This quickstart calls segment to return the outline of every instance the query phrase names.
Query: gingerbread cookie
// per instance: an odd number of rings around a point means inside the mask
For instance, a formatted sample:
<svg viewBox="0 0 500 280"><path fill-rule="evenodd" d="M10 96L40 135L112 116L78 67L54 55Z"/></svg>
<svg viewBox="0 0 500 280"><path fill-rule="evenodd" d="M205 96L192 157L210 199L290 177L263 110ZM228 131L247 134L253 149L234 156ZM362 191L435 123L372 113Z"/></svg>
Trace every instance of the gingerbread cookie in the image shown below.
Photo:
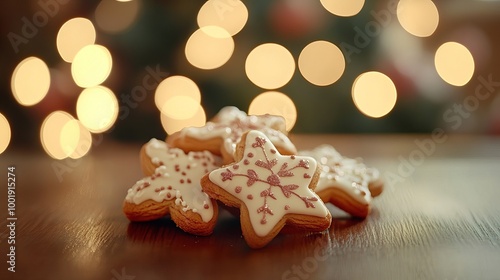
<svg viewBox="0 0 500 280"><path fill-rule="evenodd" d="M369 213L372 197L371 189L376 190L377 196L382 191L383 183L380 179L378 170L374 168L368 168L359 160L343 157L331 145L321 145L310 151L299 151L300 155L310 156L316 159L322 166L320 178L315 191L325 203L329 202L348 213L354 216L365 218Z"/></svg>
<svg viewBox="0 0 500 280"><path fill-rule="evenodd" d="M217 203L202 191L199 178L218 167L217 158L206 151L185 153L181 150L176 148L170 148L163 142L153 139L143 147L144 155L140 154L142 161L149 160L152 164L142 163L144 172L149 174L152 166L159 165L151 175L140 180L129 189L123 205L123 210L128 219L132 221L146 221L158 219L169 214L178 227L189 233L197 235L208 235L212 233L218 214Z"/></svg>
<svg viewBox="0 0 500 280"><path fill-rule="evenodd" d="M270 115L250 116L236 108L236 107L224 107L214 118L213 121L207 122L205 126L201 127L189 127L171 135L167 138L167 142L170 146L180 148L186 151L192 151L207 150L214 154L222 156L224 164L234 162L234 153L236 145L240 140L243 134L250 130L258 130L264 133L282 154L296 154L297 150L286 134L284 117Z"/></svg>
<svg viewBox="0 0 500 280"><path fill-rule="evenodd" d="M154 174L156 168L179 157L180 149L169 147L166 142L153 138L142 146L140 153L141 166L143 173L147 176ZM216 156L207 151L188 153L188 158L191 157L193 161L201 161L203 166L207 167L205 173L216 167L220 167L222 164L222 159L218 156Z"/></svg>
<svg viewBox="0 0 500 280"><path fill-rule="evenodd" d="M235 157L237 162L215 170L204 176L201 181L203 190L211 197L216 199L230 207L240 208L240 219L243 236L250 247L259 248L269 243L279 232L285 226L312 232L318 232L327 229L331 223L331 215L325 205L312 189L317 182L319 175L319 169L317 163L313 158L293 155L289 156L282 156L266 135L260 131L252 130L242 135L241 140L236 148Z"/></svg>

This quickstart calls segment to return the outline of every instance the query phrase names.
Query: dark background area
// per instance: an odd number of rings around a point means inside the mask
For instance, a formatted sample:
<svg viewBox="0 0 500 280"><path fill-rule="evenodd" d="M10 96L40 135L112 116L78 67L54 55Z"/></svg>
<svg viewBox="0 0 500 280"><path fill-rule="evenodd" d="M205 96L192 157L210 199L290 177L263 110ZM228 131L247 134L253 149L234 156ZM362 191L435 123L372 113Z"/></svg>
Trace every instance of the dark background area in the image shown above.
<svg viewBox="0 0 500 280"><path fill-rule="evenodd" d="M141 1L138 16L130 28L117 34L108 34L95 25L95 10L100 1L67 0L58 5L59 11L47 21L27 43L19 44L17 53L7 35L12 32L21 34L25 18L31 20L34 14L42 9L41 3L59 3L55 0L39 1L3 1L0 10L0 111L9 120L12 131L11 145L40 149L39 132L43 119L53 110L64 110L75 116L76 99L81 91L68 76L70 64L62 61L57 51L55 41L58 30L64 22L74 17L85 17L93 21L97 31L96 43L106 46L113 55L113 69L110 76L103 84L114 91L123 106L122 96L130 94L133 87L140 85L148 67L173 75L186 75L198 84L202 93L202 104L209 120L222 106L233 105L245 111L254 97L265 91L250 82L243 71L246 55L257 45L269 42L281 44L291 51L296 61L301 50L309 43L316 40L327 40L337 45L344 43L355 45L356 27L363 29L370 22L377 20L376 15L396 1L367 1L359 15L347 18L334 16L323 9L319 1L304 1L307 8L292 9L289 0L261 1L243 1L249 10L249 19L243 30L235 36L235 50L229 62L215 70L200 70L188 64L183 52L186 41L192 32L197 29L196 16L204 1ZM418 69L416 76L410 77L395 66L395 57L381 43L383 36L395 36L386 32L400 28L396 15L392 13L387 25L358 53L352 54L342 77L334 84L324 87L315 86L306 81L297 69L291 81L279 90L294 100L298 113L297 122L292 133L428 133L439 127L450 132L486 134L500 134L500 99L496 90L489 98L481 101L477 109L469 115L457 129L443 119L443 113L473 96L480 77L500 82L500 61L498 28L500 24L500 1L447 0L435 2L440 14L440 23L432 37L418 39L422 43L420 65L406 65ZM52 70L56 68L60 78L71 84L61 91L52 85L46 98L32 107L23 107L16 102L10 89L10 79L15 66L27 56L41 57ZM355 106L351 97L352 83L360 73L374 70L382 72L393 79L398 91L398 98L395 108L386 116L376 119L365 116ZM123 141L146 141L152 137L161 138L167 136L161 125L158 111L154 104L154 91L149 91L146 99L131 111L128 117L115 123L114 128L105 135ZM468 47L475 59L476 67L471 81L463 87L450 86L440 79L434 67L432 57L436 49L446 41L456 41Z"/></svg>

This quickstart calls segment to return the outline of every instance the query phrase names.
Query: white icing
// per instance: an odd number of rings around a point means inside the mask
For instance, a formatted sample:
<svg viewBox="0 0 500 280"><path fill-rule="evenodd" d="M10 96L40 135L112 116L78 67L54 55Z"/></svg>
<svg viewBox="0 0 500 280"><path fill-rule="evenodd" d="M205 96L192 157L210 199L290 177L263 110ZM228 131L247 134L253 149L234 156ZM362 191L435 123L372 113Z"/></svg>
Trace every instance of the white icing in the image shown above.
<svg viewBox="0 0 500 280"><path fill-rule="evenodd" d="M311 157L295 156L282 156L264 133L252 129L246 137L244 156L239 162L212 171L209 175L210 180L243 202L248 209L252 227L257 235L264 236L268 234L278 222L287 214L301 214L322 217L326 217L329 212L321 200L309 187L318 163Z"/></svg>
<svg viewBox="0 0 500 280"><path fill-rule="evenodd" d="M151 159L152 163L156 164L154 165L159 165L160 163L160 159L158 157L154 157L152 158Z"/></svg>
<svg viewBox="0 0 500 280"><path fill-rule="evenodd" d="M157 161L163 164L156 169L153 175L140 180L129 189L125 200L132 203L139 204L150 199L158 202L175 199L175 204L183 206L182 210L186 212L190 210L199 214L204 222L210 221L213 216L213 206L210 199L207 194L202 191L200 183L200 178L210 171L220 166L221 159L213 155L207 151L199 152L192 152L185 154L182 150L175 148L169 148L165 142L155 139L151 139L147 144L145 149L146 153L153 161Z"/></svg>
<svg viewBox="0 0 500 280"><path fill-rule="evenodd" d="M219 122L223 119L243 119L247 117L247 114L236 107L234 106L226 106L221 109L214 118L214 122Z"/></svg>
<svg viewBox="0 0 500 280"><path fill-rule="evenodd" d="M372 198L368 186L371 183L379 179L379 170L367 167L360 159L355 159L344 157L339 153L330 145L321 145L309 151L299 151L299 154L313 157L322 164L322 171L317 185L315 191L318 192L330 188L338 188L349 194L352 198L361 203L369 203Z"/></svg>
<svg viewBox="0 0 500 280"><path fill-rule="evenodd" d="M244 112L235 107L229 106L223 108L214 118L215 122L207 122L205 126L201 127L187 127L180 131L183 137L187 136L201 140L206 140L218 137L224 139L223 147L228 154L234 154L236 145L240 140L242 135L249 130L258 130L264 133L271 141L275 145L290 151L296 151L295 147L286 134L284 117L269 115L249 116Z"/></svg>
<svg viewBox="0 0 500 280"><path fill-rule="evenodd" d="M217 123L226 121L231 120L235 120L237 119L242 120L249 119L248 121L254 124L259 123L267 127L286 133L286 124L285 119L281 116L267 114L263 115L248 115L243 111L234 106L227 106L222 108L214 118L213 121Z"/></svg>

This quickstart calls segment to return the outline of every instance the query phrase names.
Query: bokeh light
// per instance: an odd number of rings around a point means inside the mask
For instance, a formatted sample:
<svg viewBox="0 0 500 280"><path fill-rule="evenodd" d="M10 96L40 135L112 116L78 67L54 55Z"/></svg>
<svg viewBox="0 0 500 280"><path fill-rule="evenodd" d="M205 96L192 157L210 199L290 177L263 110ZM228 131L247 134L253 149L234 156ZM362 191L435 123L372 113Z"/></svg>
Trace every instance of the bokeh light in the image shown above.
<svg viewBox="0 0 500 280"><path fill-rule="evenodd" d="M80 135L78 143L74 151L69 156L70 158L77 159L82 157L86 155L89 151L92 145L92 136L89 130L87 129L79 122L80 128Z"/></svg>
<svg viewBox="0 0 500 280"><path fill-rule="evenodd" d="M206 125L206 114L202 106L198 103L198 108L195 114L191 118L180 120L171 118L161 112L161 122L162 126L168 135L170 135L181 130L186 127L200 127Z"/></svg>
<svg viewBox="0 0 500 280"><path fill-rule="evenodd" d="M347 17L354 16L360 12L364 5L365 0L320 0L323 7L331 13L338 16Z"/></svg>
<svg viewBox="0 0 500 280"><path fill-rule="evenodd" d="M46 95L50 87L51 80L50 77L50 72L48 67L43 60L37 57L28 57L18 64L13 72L11 80L11 89L14 96L18 103L25 106L31 106L40 102Z"/></svg>
<svg viewBox="0 0 500 280"><path fill-rule="evenodd" d="M395 86L391 79L383 73L373 71L371 72L366 72L358 76L354 82L352 89L352 98L357 108L364 114L373 118L379 118L389 113L395 106L397 98L397 91Z"/></svg>
<svg viewBox="0 0 500 280"><path fill-rule="evenodd" d="M80 136L79 122L75 119L71 119L64 124L61 128L60 133L60 145L66 157L74 152L78 144Z"/></svg>
<svg viewBox="0 0 500 280"><path fill-rule="evenodd" d="M118 33L123 31L130 27L135 21L139 13L140 7L140 1L126 1L106 0L102 0L97 7L95 13L95 18L96 22L100 29L108 33Z"/></svg>
<svg viewBox="0 0 500 280"><path fill-rule="evenodd" d="M61 134L62 130L68 123L74 119L69 113L62 111L54 111L45 118L42 124L40 132L40 139L43 147L47 154L53 158L58 159L63 159L67 157L71 151L71 146L68 150L68 146L66 144L62 145L61 140Z"/></svg>
<svg viewBox="0 0 500 280"><path fill-rule="evenodd" d="M91 133L81 123L81 122L75 119L73 119L64 124L61 130L60 140L61 146L65 154L71 158L75 159L80 158L87 154L90 149L92 144L92 140Z"/></svg>
<svg viewBox="0 0 500 280"><path fill-rule="evenodd" d="M76 106L76 110L78 118L81 122L90 132L97 133L105 132L107 130L114 124L117 118L119 109L116 97L110 89L103 86L94 87L85 89L79 95Z"/></svg>
<svg viewBox="0 0 500 280"><path fill-rule="evenodd" d="M190 64L198 68L207 70L219 68L227 62L233 54L234 48L234 41L230 34L224 28L216 26L206 26L196 30L192 35L191 35L186 44L185 51L186 58Z"/></svg>
<svg viewBox="0 0 500 280"><path fill-rule="evenodd" d="M456 42L447 42L440 46L436 52L435 57L435 66L438 73L441 78L448 83L455 86L462 86L468 83L472 77L475 69L475 65L473 56L467 48L461 44Z"/></svg>
<svg viewBox="0 0 500 280"><path fill-rule="evenodd" d="M276 89L285 85L290 81L295 71L295 62L291 53L283 46L273 43L268 43L257 46L248 55L245 64L245 69L247 77L256 85L265 89Z"/></svg>
<svg viewBox="0 0 500 280"><path fill-rule="evenodd" d="M11 129L9 123L7 119L4 115L0 113L0 154L4 152L7 148L10 142L11 138Z"/></svg>
<svg viewBox="0 0 500 280"><path fill-rule="evenodd" d="M298 68L306 80L315 85L322 86L326 86L334 83L341 77L345 69L345 59L340 49L335 45L326 41L316 41L307 45L300 54L298 60Z"/></svg>
<svg viewBox="0 0 500 280"><path fill-rule="evenodd" d="M491 63L491 60L493 56L494 48L493 38L487 34L485 30L478 25L470 24L466 25L462 25L458 26L451 32L445 37L450 39L449 41L459 42L463 45L467 47L474 59L475 68L479 69L486 66Z"/></svg>
<svg viewBox="0 0 500 280"><path fill-rule="evenodd" d="M110 53L106 47L99 45L87 45L81 49L75 56L71 66L71 70L72 76L76 84L81 87L84 88L96 86L100 84L106 80L110 73L112 68L112 58Z"/></svg>
<svg viewBox="0 0 500 280"><path fill-rule="evenodd" d="M198 106L201 100L201 94L199 89L195 82L184 76L180 76L171 76L163 80L158 86L155 92L155 103L158 109L165 115L171 118L179 120L185 119L189 119L195 115L198 109Z"/></svg>
<svg viewBox="0 0 500 280"><path fill-rule="evenodd" d="M80 49L85 46L94 44L96 39L96 32L94 27L92 23L89 19L78 17L69 20L62 25L58 32L56 41L57 49L60 55L64 61L68 62L72 62L75 56Z"/></svg>
<svg viewBox="0 0 500 280"><path fill-rule="evenodd" d="M236 0L229 1L209 0L200 8L197 18L198 25L200 28L210 26L218 26L224 28L232 36L238 33L245 25L248 19L248 10L242 1Z"/></svg>
<svg viewBox="0 0 500 280"><path fill-rule="evenodd" d="M200 103L195 99L189 96L183 95L178 95L168 99L164 104L160 111L167 116L174 119L180 120L189 119L195 115L198 109Z"/></svg>
<svg viewBox="0 0 500 280"><path fill-rule="evenodd" d="M296 122L297 116L297 112L296 107L293 101L286 95L280 92L274 91L269 91L260 94L252 100L248 110L248 115L261 115L268 114L281 116L285 119L286 123L286 130L289 131L293 128Z"/></svg>
<svg viewBox="0 0 500 280"><path fill-rule="evenodd" d="M402 0L398 2L397 11L397 17L402 27L411 34L420 37L427 37L433 34L437 28L439 21L439 15L436 5L430 0Z"/></svg>

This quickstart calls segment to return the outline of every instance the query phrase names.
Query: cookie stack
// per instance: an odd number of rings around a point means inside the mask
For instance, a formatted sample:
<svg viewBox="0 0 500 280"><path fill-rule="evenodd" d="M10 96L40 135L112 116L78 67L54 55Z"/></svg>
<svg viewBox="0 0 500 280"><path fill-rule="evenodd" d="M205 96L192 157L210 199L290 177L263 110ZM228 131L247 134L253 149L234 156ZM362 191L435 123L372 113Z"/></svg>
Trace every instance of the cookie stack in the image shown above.
<svg viewBox="0 0 500 280"><path fill-rule="evenodd" d="M203 236L212 234L217 220L219 203L230 208L240 215L242 233L248 245L253 248L265 247L284 227L293 231L320 232L330 227L332 217L325 203L330 203L354 216L364 218L369 214L372 197L379 195L384 188L377 169L367 167L359 160L342 157L332 146L323 145L309 151L298 151L287 135L283 117L269 115L249 116L235 107L224 107L206 126L186 128L168 137L166 142L152 139L142 147L140 154L142 170L146 177L138 181L129 189L123 205L123 211L130 221L150 221L169 215L179 228L189 233Z"/></svg>

